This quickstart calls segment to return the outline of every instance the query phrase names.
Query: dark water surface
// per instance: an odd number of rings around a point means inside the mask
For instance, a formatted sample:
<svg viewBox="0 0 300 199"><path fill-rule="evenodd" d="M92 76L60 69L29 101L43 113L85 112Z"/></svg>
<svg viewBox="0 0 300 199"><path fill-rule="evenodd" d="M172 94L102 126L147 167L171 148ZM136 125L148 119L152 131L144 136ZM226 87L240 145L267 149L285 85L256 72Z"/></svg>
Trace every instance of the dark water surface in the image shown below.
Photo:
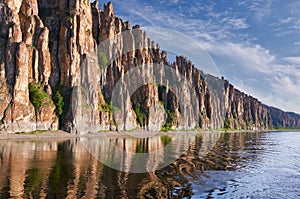
<svg viewBox="0 0 300 199"><path fill-rule="evenodd" d="M182 135L175 142L173 136L157 136L146 139L124 138L95 138L91 140L84 138L65 141L0 141L0 198L300 198L300 132L275 132L273 133L212 133L190 134ZM133 153L141 153L162 148L169 144L172 150L168 153L177 160L162 169L161 166L167 155L165 151L159 151L154 155L149 155L144 163L139 162ZM133 165L150 170L148 173L127 173ZM111 162L119 162L114 170L97 160L104 157ZM116 146L123 149L123 152L116 150ZM123 155L130 150L131 155ZM118 167L125 172L118 171ZM151 172L154 167L155 171Z"/></svg>

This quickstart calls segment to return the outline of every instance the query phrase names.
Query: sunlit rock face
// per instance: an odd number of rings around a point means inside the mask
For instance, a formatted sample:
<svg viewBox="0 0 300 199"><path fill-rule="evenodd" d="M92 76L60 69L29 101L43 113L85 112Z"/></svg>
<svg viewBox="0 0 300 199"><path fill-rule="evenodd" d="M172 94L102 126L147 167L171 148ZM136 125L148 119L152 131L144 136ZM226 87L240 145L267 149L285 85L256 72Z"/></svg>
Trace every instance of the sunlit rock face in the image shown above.
<svg viewBox="0 0 300 199"><path fill-rule="evenodd" d="M131 27L129 22L116 17L112 3L105 4L103 10L99 9L98 0L91 4L89 0L5 0L0 2L0 110L0 130L14 132L18 131L53 130L60 128L72 133L83 134L91 131L108 130L130 130L141 128L152 131L158 131L164 127L180 130L199 128L204 129L214 129L223 128L256 130L277 127L300 127L300 121L299 116L272 109L253 98L235 89L228 81L204 74L200 71L186 58L179 55L174 63L168 63L167 53L161 50L159 45L149 39L138 25ZM141 74L147 74L153 77L162 71L147 70L152 64L173 69L172 80L185 80L187 84L179 84L178 88L173 88L163 75L154 82L147 82L131 93L130 87L135 83L132 78L125 77L138 66ZM32 106L28 84L34 81L49 96L38 109ZM63 97L64 104L62 116L55 111L55 106L51 99L58 90ZM122 107L117 114L113 114L117 108L111 102L115 88L119 84L123 87L115 94Z"/></svg>

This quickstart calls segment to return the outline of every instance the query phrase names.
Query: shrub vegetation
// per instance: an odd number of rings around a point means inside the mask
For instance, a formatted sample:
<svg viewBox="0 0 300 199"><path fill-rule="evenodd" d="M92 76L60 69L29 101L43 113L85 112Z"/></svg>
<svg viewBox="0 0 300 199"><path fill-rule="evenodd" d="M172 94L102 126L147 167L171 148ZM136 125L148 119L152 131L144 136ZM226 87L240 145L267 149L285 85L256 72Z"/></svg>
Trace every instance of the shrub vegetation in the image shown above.
<svg viewBox="0 0 300 199"><path fill-rule="evenodd" d="M36 110L38 110L41 106L45 98L50 98L46 92L43 89L41 85L37 83L31 82L29 85L29 92L30 102L32 103Z"/></svg>
<svg viewBox="0 0 300 199"><path fill-rule="evenodd" d="M64 100L60 92L59 93L58 89L53 97L53 101L56 107L56 109L55 110L57 115L60 116L62 115L63 111L64 104Z"/></svg>

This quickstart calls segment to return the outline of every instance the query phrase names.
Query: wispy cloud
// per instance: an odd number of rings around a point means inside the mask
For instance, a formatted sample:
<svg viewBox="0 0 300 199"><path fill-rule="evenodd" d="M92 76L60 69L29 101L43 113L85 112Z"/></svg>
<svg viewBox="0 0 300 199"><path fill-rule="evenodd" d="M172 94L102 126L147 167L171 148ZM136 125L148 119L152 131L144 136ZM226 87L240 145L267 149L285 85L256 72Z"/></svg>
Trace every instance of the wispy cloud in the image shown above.
<svg viewBox="0 0 300 199"><path fill-rule="evenodd" d="M284 60L292 64L295 64L300 66L300 57L285 57Z"/></svg>
<svg viewBox="0 0 300 199"><path fill-rule="evenodd" d="M291 14L299 17L300 15L300 2L298 0L294 0L290 2L289 1L288 6L289 10Z"/></svg>
<svg viewBox="0 0 300 199"><path fill-rule="evenodd" d="M249 27L249 26L250 25L246 24L245 19L240 18L236 18L229 17L225 18L221 21L224 22L230 26L231 26L232 29L245 29Z"/></svg>
<svg viewBox="0 0 300 199"><path fill-rule="evenodd" d="M288 17L286 18L280 18L275 22L271 23L270 25L276 33L276 36L280 37L292 34L299 33L300 33L300 19L295 17Z"/></svg>
<svg viewBox="0 0 300 199"><path fill-rule="evenodd" d="M177 30L182 31L189 33L194 36L203 36L207 37L207 35L199 34L197 32L208 32L210 36L208 39L212 39L213 36L216 39L234 38L236 36L232 34L232 30L233 31L250 28L250 26L242 16L236 16L236 14L227 10L223 12L217 12L215 9L215 3L208 4L201 1L190 2L186 4L181 1L179 6L175 8L170 6L170 9L162 9L161 7L157 7L150 9L144 9L149 5L144 3L140 3L139 1L135 1L129 7L127 1L119 0L114 2L119 6L127 13L127 17L131 20L146 26L150 25L154 26L158 26L166 28L173 28ZM194 16L200 12L202 12L208 17L204 18L195 18ZM166 4L174 2L171 0L169 1L159 2L162 4Z"/></svg>
<svg viewBox="0 0 300 199"><path fill-rule="evenodd" d="M262 19L270 14L272 10L271 8L272 4L272 0L255 0L249 1L243 0L239 0L235 3L239 6L245 7L245 8L251 12L257 21L261 21Z"/></svg>

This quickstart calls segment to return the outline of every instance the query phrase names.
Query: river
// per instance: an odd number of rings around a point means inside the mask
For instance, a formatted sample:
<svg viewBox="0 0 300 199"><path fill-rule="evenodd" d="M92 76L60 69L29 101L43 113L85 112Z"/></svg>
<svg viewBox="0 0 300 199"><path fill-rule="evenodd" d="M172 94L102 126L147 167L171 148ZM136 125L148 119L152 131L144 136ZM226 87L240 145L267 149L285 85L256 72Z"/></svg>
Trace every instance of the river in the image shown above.
<svg viewBox="0 0 300 199"><path fill-rule="evenodd" d="M135 138L125 137L109 138L105 137L93 138L79 138L67 140L0 140L0 198L153 198L300 198L300 132L296 132L242 133L200 133L196 134L180 132L179 135L154 136L149 138Z"/></svg>

